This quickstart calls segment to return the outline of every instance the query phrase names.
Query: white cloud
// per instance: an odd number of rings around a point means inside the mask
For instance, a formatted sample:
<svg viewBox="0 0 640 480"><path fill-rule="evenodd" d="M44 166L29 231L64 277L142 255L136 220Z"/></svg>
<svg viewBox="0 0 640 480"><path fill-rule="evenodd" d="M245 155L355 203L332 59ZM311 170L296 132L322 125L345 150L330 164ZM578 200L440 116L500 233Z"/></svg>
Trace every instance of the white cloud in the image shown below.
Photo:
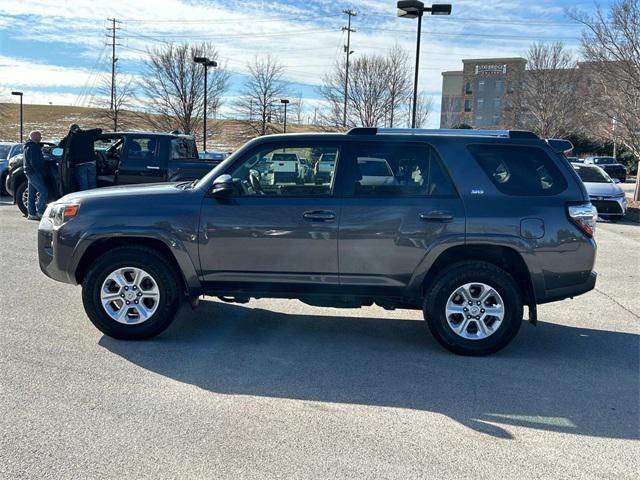
<svg viewBox="0 0 640 480"><path fill-rule="evenodd" d="M415 45L415 22L395 18L395 2L387 0L360 0L339 4L333 0L312 0L311 5L318 10L310 13L309 8L272 1L248 0L234 8L216 1L158 0L113 0L109 1L81 0L62 4L57 0L0 0L0 28L17 39L64 43L83 64L95 62L98 70L106 70L109 59L106 34L107 18L115 17L125 21L119 25L119 64L125 72L136 73L147 48L160 46L166 41L209 41L215 44L230 70L243 73L247 62L256 55L273 54L285 65L287 80L316 86L338 58L342 58L345 35L339 28L347 22L341 8L351 5L359 14L354 20L351 48L359 55L384 52L396 42L406 49L412 62ZM459 0L454 3L452 17L425 17L422 43L420 89L437 97L442 82L441 71L461 70L463 58L524 55L528 40L498 38L500 34L531 36L578 36L577 28L566 29L540 24L526 24L527 18L535 15L543 20L556 21L562 18L562 7L555 2L544 0L535 4L524 0L505 0L497 8L496 3L483 0ZM68 54L64 57L45 50L37 63L22 59L0 56L0 88L16 83L36 89L63 87L80 89L96 86L96 72L78 66L78 62ZM463 18L494 19L496 23L476 21L462 21ZM58 99L77 97L71 94L61 94ZM30 22L16 21L26 15ZM46 58L56 65L46 65Z"/></svg>

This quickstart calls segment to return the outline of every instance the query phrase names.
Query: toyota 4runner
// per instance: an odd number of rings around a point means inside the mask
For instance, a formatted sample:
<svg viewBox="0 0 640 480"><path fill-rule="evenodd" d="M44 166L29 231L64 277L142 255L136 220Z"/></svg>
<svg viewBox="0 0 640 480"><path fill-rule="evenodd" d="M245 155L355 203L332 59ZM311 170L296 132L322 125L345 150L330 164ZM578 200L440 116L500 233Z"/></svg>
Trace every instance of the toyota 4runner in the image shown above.
<svg viewBox="0 0 640 480"><path fill-rule="evenodd" d="M356 308L375 304L387 309L421 309L431 333L446 348L458 354L483 355L499 350L514 338L523 320L523 307L527 305L530 321L536 322L536 305L582 294L594 288L596 245L593 238L596 213L577 174L562 153L572 146L564 140L542 140L532 133L519 131L409 130L358 128L344 134L302 134L267 136L252 140L199 181L109 188L67 195L49 206L39 226L39 258L42 271L54 280L81 285L84 308L92 323L105 334L120 339L146 339L167 329L183 299L195 305L200 295L217 296L228 302L246 303L250 298L273 297L296 299L314 306ZM330 158L335 166L330 170L316 168L304 182L279 181L264 167L288 152L317 165ZM385 181L360 169L373 160L385 173Z"/></svg>

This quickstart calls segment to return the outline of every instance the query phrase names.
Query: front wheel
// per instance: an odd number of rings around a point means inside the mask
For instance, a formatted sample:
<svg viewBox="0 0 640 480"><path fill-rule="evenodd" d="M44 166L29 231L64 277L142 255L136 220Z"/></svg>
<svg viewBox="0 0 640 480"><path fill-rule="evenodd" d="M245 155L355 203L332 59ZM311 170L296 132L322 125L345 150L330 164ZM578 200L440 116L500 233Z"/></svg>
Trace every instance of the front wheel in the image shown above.
<svg viewBox="0 0 640 480"><path fill-rule="evenodd" d="M97 259L82 283L82 295L85 311L94 325L105 334L117 339L130 340L146 339L159 334L167 328L173 320L179 304L179 284L176 272L164 257L153 250L144 248L121 247L110 251Z"/></svg>
<svg viewBox="0 0 640 480"><path fill-rule="evenodd" d="M15 200L18 207L21 212L24 216L28 216L28 181L24 180L21 184L19 184L15 190Z"/></svg>
<svg viewBox="0 0 640 480"><path fill-rule="evenodd" d="M523 306L520 292L517 284L511 275L493 264L482 262L465 262L454 265L440 274L440 278L426 291L423 308L425 319L432 334L441 345L456 354L478 356L494 353L508 345L517 333L522 322Z"/></svg>

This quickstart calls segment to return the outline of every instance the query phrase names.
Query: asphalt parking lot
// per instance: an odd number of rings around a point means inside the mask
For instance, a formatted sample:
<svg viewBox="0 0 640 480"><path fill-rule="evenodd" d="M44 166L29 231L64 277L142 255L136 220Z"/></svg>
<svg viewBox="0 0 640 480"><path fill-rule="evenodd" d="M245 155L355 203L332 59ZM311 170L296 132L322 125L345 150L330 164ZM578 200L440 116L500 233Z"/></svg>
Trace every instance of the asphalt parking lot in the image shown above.
<svg viewBox="0 0 640 480"><path fill-rule="evenodd" d="M170 329L155 340L140 343L116 341L104 336L90 324L82 309L79 288L53 282L38 271L35 240L36 222L27 221L7 202L0 202L0 478L400 478L636 478L640 469L640 293L640 224L599 222L597 233L599 279L596 290L578 298L540 307L538 327L525 323L515 341L506 350L487 358L462 358L446 352L428 335L418 312L379 309L337 310L308 307L296 301L260 300L244 305L229 305L208 298L195 313L185 308Z"/></svg>

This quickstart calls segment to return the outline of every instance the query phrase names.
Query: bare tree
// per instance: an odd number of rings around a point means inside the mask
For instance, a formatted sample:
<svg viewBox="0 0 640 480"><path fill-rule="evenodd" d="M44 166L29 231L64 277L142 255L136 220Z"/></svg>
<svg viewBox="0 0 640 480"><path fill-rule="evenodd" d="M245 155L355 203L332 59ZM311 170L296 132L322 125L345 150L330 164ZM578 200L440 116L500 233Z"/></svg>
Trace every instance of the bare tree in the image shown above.
<svg viewBox="0 0 640 480"><path fill-rule="evenodd" d="M132 110L136 87L133 76L124 76L117 67L115 73L115 101L111 105L111 99L112 79L111 74L102 77L96 91L97 94L91 104L100 109L98 116L103 120L113 125L113 130L124 129L128 128L129 122L125 115L127 110Z"/></svg>
<svg viewBox="0 0 640 480"><path fill-rule="evenodd" d="M301 92L298 92L291 102L292 112L294 118L297 124L303 124L303 119L304 109L305 103Z"/></svg>
<svg viewBox="0 0 640 480"><path fill-rule="evenodd" d="M247 66L249 76L243 87L241 95L236 105L236 109L241 118L245 118L250 128L260 135L268 134L269 125L278 111L275 105L279 103L286 90L287 85L284 79L284 69L277 59L269 55L262 58L255 57Z"/></svg>
<svg viewBox="0 0 640 480"><path fill-rule="evenodd" d="M372 127L381 124L390 111L391 97L389 86L389 63L386 57L378 55L366 55L358 58L350 64L350 74L347 95L348 110L347 119L347 126L357 126ZM320 92L329 106L325 116L325 122L334 125L340 125L342 118L342 103L344 99L344 80L345 70L343 62L338 62L330 73L324 77Z"/></svg>
<svg viewBox="0 0 640 480"><path fill-rule="evenodd" d="M611 6L608 12L598 8L594 14L590 15L574 10L569 12L570 16L584 25L582 44L582 52L587 63L583 67L586 73L588 93L586 122L594 133L603 139L609 140L613 137L612 124L616 125L615 135L636 158L640 159L640 0L616 0ZM640 200L640 176L639 174L634 195L635 200Z"/></svg>
<svg viewBox="0 0 640 480"><path fill-rule="evenodd" d="M429 96L423 92L420 92L417 99L416 118L416 128L423 128L427 126L430 116L433 110L433 98ZM410 115L407 115L407 118L410 118ZM409 108L408 112L411 110Z"/></svg>
<svg viewBox="0 0 640 480"><path fill-rule="evenodd" d="M533 131L543 138L552 138L576 132L579 102L578 97L578 73L576 61L571 53L567 51L562 43L545 44L541 43L535 43L530 46L527 55L527 70L522 78L521 87L521 95L518 99L520 103L515 109L519 110L516 115L516 123L518 127L528 129Z"/></svg>
<svg viewBox="0 0 640 480"><path fill-rule="evenodd" d="M396 44L388 52L386 56L378 55L367 55L361 56L351 62L347 95L347 125L351 127L356 126L367 126L388 125L392 127L403 121L406 114L405 107L411 98L411 79L407 53ZM319 91L328 106L323 115L323 123L333 126L342 126L345 77L345 61L339 61L325 77Z"/></svg>
<svg viewBox="0 0 640 480"><path fill-rule="evenodd" d="M462 99L460 96L448 95L443 95L441 110L441 128L453 128L454 125L459 125L462 121Z"/></svg>
<svg viewBox="0 0 640 480"><path fill-rule="evenodd" d="M142 78L140 85L143 95L140 100L145 106L145 120L154 128L165 130L177 129L188 134L196 133L202 121L204 97L204 66L194 63L193 58L197 56L204 56L218 62L218 52L210 43L190 44L176 44L170 43L163 47L150 50L145 61L146 71ZM208 112L214 112L218 110L228 87L229 75L221 65L217 68L208 69L208 79L207 108Z"/></svg>
<svg viewBox="0 0 640 480"><path fill-rule="evenodd" d="M393 128L394 122L400 123L401 119L396 118L404 112L403 108L405 104L411 102L412 83L411 76L411 71L409 65L409 58L406 52L397 43L388 51L387 62L388 88L389 89L388 120L389 127Z"/></svg>

